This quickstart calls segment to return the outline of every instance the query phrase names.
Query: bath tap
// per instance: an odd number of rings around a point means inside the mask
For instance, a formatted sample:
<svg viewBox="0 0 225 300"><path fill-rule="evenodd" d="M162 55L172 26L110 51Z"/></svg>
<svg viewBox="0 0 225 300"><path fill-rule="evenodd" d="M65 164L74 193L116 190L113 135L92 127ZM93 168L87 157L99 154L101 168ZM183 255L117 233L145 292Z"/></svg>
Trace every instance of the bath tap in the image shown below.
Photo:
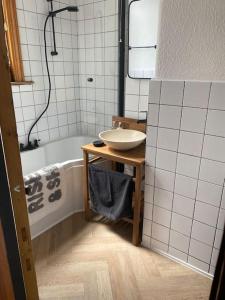
<svg viewBox="0 0 225 300"><path fill-rule="evenodd" d="M31 150L37 149L39 147L39 143L40 139L35 139L32 144L32 142L29 142L26 146L22 143L19 144L20 150L20 152Z"/></svg>

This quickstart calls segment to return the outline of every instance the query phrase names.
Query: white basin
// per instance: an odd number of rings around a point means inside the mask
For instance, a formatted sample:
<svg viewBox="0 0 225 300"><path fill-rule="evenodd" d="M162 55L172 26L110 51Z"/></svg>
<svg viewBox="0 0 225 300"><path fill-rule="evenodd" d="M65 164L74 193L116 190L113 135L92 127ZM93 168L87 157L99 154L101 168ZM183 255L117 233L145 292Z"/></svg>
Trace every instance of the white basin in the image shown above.
<svg viewBox="0 0 225 300"><path fill-rule="evenodd" d="M104 131L99 134L99 138L107 145L112 148L118 150L127 150L132 149L136 147L142 143L145 140L146 136L145 134L139 131L127 129L123 129L120 128Z"/></svg>

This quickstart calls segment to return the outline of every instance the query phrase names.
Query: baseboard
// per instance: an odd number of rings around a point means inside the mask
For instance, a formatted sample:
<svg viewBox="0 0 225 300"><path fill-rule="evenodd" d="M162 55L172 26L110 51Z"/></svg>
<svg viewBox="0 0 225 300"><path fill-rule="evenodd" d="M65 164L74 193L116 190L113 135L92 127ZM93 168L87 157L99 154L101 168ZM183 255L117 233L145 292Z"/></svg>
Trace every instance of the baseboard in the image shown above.
<svg viewBox="0 0 225 300"><path fill-rule="evenodd" d="M173 256L159 249L155 248L146 248L145 246L145 248L150 250L163 256L180 264L200 274L212 280L213 280L214 276L213 275L206 272L196 267ZM144 247L143 244L142 246Z"/></svg>
<svg viewBox="0 0 225 300"><path fill-rule="evenodd" d="M63 221L72 215L76 213L82 212L85 210L81 209L79 210L74 210L68 214L66 215L62 218L61 218L49 226L45 228L45 229L41 231L37 234L31 237L31 241L32 240L39 236L56 225L61 222Z"/></svg>

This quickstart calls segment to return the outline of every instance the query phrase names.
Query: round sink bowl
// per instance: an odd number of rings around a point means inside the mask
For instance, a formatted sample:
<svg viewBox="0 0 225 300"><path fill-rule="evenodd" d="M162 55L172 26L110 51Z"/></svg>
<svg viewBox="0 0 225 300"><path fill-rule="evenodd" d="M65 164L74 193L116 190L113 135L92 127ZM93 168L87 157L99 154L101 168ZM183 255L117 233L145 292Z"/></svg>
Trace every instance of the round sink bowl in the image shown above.
<svg viewBox="0 0 225 300"><path fill-rule="evenodd" d="M107 145L111 148L116 150L120 150L124 151L125 150L129 150L134 148L141 144L146 138L145 134L139 131L127 129L123 129L119 128L120 129L115 129L104 131L99 134L99 138Z"/></svg>

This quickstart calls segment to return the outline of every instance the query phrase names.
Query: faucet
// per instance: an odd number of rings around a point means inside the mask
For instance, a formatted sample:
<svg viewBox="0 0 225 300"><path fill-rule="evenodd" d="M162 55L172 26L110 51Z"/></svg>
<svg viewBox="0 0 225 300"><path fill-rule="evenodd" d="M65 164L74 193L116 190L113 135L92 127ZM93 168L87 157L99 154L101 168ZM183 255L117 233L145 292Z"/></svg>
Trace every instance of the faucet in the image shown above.
<svg viewBox="0 0 225 300"><path fill-rule="evenodd" d="M40 139L35 139L32 144L32 142L29 142L26 146L22 143L19 144L20 150L20 152L24 152L25 151L37 149L39 146Z"/></svg>
<svg viewBox="0 0 225 300"><path fill-rule="evenodd" d="M122 123L123 122L117 121L113 121L112 129L116 129L123 128L121 127Z"/></svg>

